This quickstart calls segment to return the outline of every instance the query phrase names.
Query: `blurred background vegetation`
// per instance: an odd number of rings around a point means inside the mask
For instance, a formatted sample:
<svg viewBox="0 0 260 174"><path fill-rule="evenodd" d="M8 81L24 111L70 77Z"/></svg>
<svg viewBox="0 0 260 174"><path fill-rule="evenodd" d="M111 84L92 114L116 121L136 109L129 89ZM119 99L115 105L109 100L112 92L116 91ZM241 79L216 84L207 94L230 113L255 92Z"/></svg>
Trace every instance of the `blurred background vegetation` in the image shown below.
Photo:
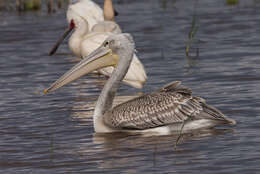
<svg viewBox="0 0 260 174"><path fill-rule="evenodd" d="M0 10L17 10L18 12L29 11L40 11L38 10L46 9L47 12L50 13L56 12L56 10L67 6L68 2L69 4L71 0L0 0ZM239 2L239 0L225 0L227 6L228 5L237 5ZM169 0L161 0L161 3L165 6ZM177 0L171 0L175 2ZM256 0L254 1L258 1L260 0Z"/></svg>
<svg viewBox="0 0 260 174"><path fill-rule="evenodd" d="M72 0L0 0L0 10L17 10L18 12L29 11L36 11L44 9L48 9L47 10L48 13L52 13L56 11L58 9L65 7Z"/></svg>

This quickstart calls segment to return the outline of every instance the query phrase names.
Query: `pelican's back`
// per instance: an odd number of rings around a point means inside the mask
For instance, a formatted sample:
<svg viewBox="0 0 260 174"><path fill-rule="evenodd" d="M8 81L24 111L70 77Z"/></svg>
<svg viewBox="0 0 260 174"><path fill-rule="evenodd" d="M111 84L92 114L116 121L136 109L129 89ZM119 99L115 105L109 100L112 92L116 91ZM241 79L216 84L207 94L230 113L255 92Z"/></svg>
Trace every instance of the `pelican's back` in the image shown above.
<svg viewBox="0 0 260 174"><path fill-rule="evenodd" d="M174 82L161 89L150 94L144 95L140 97L121 104L115 107L111 110L105 113L104 122L109 126L113 128L124 129L136 129L143 130L148 129L175 124L181 123L187 120L198 120L203 119L208 120L212 120L213 124L211 125L226 124L235 124L235 121L224 116L220 111L213 107L206 104L204 99L197 97L193 97L191 94L191 90L182 86L180 86L180 82Z"/></svg>

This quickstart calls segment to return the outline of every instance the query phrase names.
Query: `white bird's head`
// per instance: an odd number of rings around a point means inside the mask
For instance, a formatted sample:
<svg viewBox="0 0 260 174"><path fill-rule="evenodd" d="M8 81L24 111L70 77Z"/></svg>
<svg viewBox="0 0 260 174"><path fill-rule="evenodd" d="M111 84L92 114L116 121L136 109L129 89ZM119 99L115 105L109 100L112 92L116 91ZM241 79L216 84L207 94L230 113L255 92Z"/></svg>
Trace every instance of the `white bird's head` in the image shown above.
<svg viewBox="0 0 260 174"><path fill-rule="evenodd" d="M88 22L84 17L79 14L81 13L76 12L75 9L74 5L71 5L70 5L67 12L67 18L68 24L69 24L67 29L66 29L64 33L55 44L52 48L50 52L49 53L50 56L54 54L58 48L59 46L62 42L74 29L77 30L81 37L82 36L83 36L89 32L89 26ZM75 5L79 5L77 4L79 3L75 4Z"/></svg>
<svg viewBox="0 0 260 174"><path fill-rule="evenodd" d="M80 35L80 36L84 36L86 34L91 30L91 28L99 22L104 20L102 9L96 4L93 1L89 0L74 0L68 7L67 13L67 17L68 27L65 32L62 36L56 43L49 53L49 55L53 55L56 51L61 43L66 37L73 29L77 30Z"/></svg>

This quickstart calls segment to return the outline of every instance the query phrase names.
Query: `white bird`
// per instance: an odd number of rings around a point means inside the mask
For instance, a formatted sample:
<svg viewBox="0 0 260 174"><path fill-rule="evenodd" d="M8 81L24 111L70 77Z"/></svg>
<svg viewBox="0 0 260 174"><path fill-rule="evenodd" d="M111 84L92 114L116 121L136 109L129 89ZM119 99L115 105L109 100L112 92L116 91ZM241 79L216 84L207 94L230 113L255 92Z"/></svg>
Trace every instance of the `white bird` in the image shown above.
<svg viewBox="0 0 260 174"><path fill-rule="evenodd" d="M54 54L60 44L69 33L74 29L75 29L69 40L69 46L72 51L76 56L81 58L85 57L99 47L104 41L107 37L113 34L121 33L121 29L114 21L110 21L114 19L114 11L111 0L105 0L104 7L106 16L106 20L111 20L109 21L101 21L105 19L100 17L103 15L102 10L93 2L89 0L81 0L76 3L69 6L67 13L67 20L69 24L69 27L58 41L48 55ZM131 64L128 72L123 82L136 88L142 88L147 79L146 73L142 64L135 54L134 54L133 60ZM113 70L113 67L108 67L98 70L102 74L103 74L109 77ZM95 14L99 17L95 18L92 14ZM87 3L90 4L86 10ZM89 13L85 12L89 9ZM95 11L92 13L91 12L91 10ZM93 9L90 9L91 6Z"/></svg>
<svg viewBox="0 0 260 174"><path fill-rule="evenodd" d="M236 121L223 115L219 110L207 104L204 99L191 95L191 90L180 85L180 82L174 82L169 84L158 90L153 92L120 104L112 108L112 103L120 83L119 83L125 76L133 57L135 47L133 39L130 34L119 34L115 35L112 35L106 39L104 43L96 50L87 57L77 64L54 83L49 88L43 91L46 93L53 91L90 72L101 67L108 66L114 66L115 68L112 74L102 90L95 107L93 120L94 124L94 128L97 133L124 132L166 134L176 131L182 130L185 132L191 131L197 129L209 128L224 124L231 125L235 125Z"/></svg>

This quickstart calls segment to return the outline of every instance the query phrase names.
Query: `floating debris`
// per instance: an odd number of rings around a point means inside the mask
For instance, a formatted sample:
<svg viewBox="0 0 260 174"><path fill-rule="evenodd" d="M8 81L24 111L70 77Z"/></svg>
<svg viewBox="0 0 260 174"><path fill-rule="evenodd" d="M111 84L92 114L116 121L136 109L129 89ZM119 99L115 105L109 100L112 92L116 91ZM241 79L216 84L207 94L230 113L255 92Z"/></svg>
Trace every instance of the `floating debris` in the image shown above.
<svg viewBox="0 0 260 174"><path fill-rule="evenodd" d="M238 5L239 4L239 0L226 0L226 4L229 5Z"/></svg>

